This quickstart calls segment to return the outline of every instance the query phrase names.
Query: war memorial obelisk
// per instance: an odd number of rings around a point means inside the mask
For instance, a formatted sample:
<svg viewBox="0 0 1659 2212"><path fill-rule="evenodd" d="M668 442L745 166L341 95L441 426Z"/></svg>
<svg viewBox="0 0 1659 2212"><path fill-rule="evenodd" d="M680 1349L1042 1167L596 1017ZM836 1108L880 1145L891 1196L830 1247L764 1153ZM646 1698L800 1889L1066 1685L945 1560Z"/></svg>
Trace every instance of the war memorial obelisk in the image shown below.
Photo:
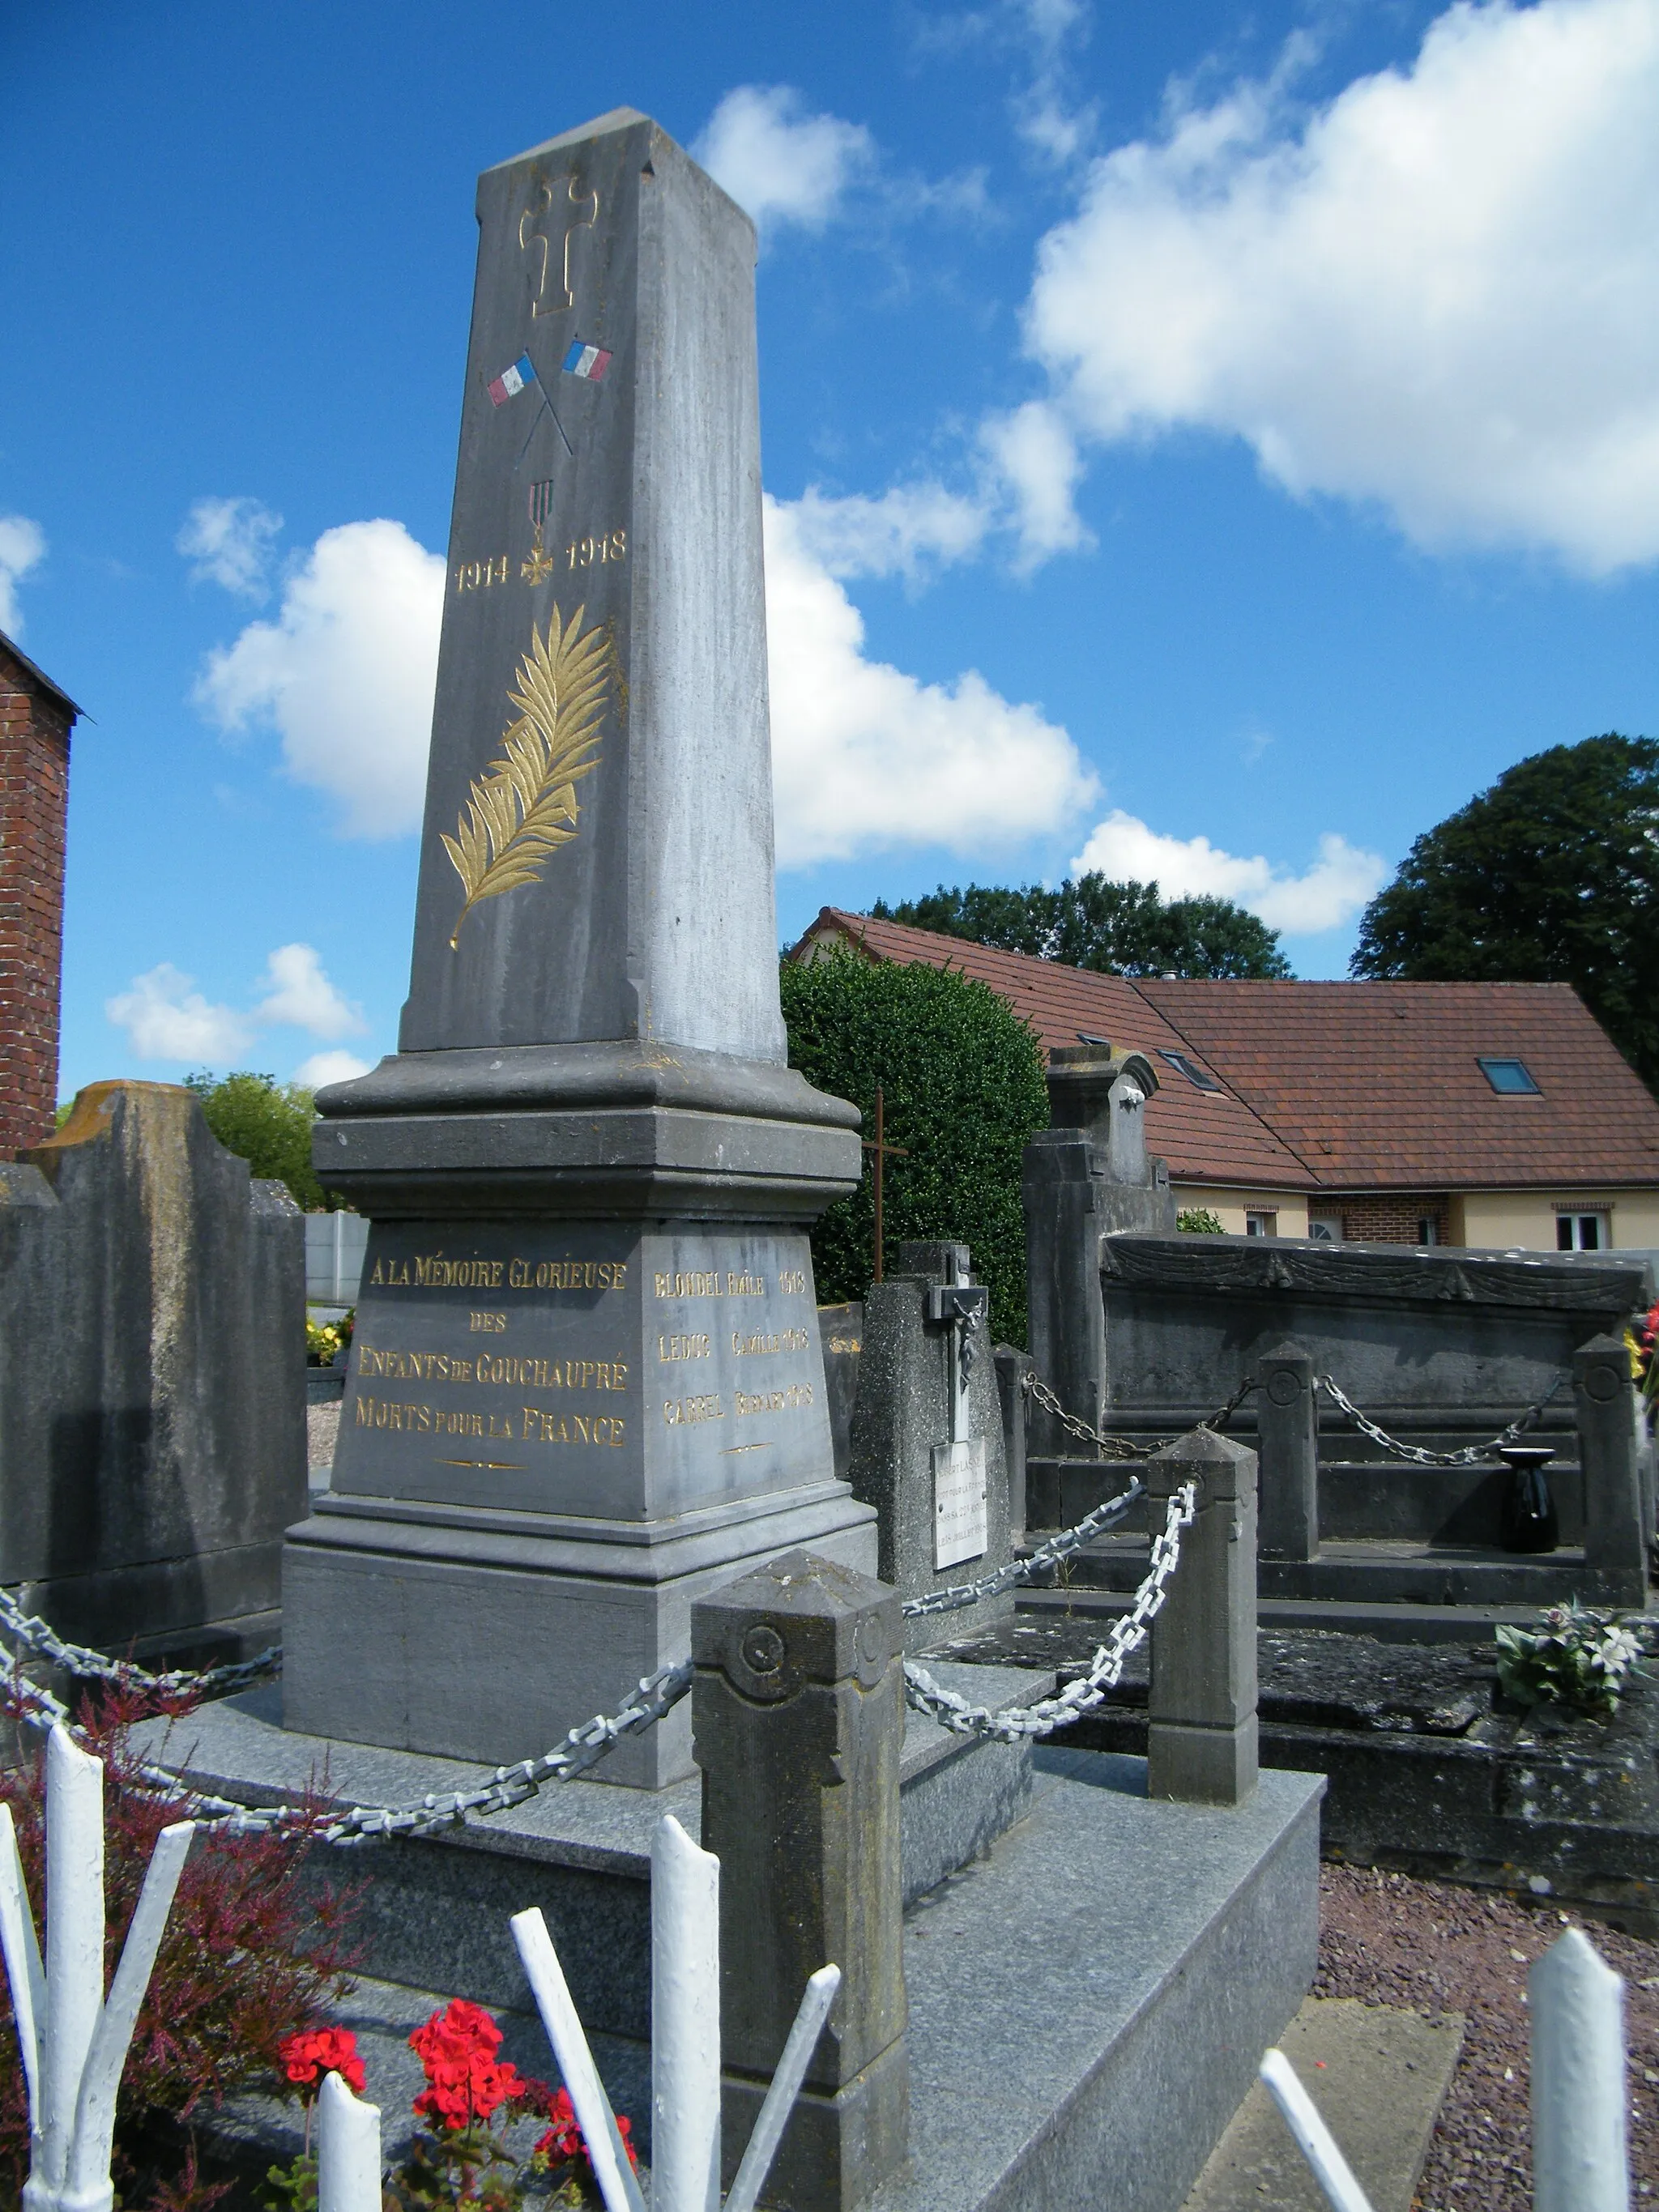
<svg viewBox="0 0 1659 2212"><path fill-rule="evenodd" d="M490 1761L532 1755L687 1649L692 1599L798 1544L874 1573L875 1516L834 1478L807 1227L860 1173L856 1113L787 1068L777 981L751 222L648 118L622 109L483 173L477 196L480 240L437 684L410 982L397 1055L319 1097L318 1171L373 1223L331 1486L284 1549L284 1724L310 1733ZM605 1762L605 1779L652 1787L690 1772L690 1701Z"/></svg>

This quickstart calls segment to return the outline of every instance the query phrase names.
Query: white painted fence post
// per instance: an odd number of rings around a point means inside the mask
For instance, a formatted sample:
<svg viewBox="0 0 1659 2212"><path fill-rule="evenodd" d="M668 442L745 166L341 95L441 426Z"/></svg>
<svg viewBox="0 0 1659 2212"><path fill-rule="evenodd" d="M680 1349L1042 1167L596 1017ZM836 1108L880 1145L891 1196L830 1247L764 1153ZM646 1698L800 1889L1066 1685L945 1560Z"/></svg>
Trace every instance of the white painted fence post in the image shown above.
<svg viewBox="0 0 1659 2212"><path fill-rule="evenodd" d="M1534 2212L1627 2212L1629 2196L1623 1981L1603 1960L1582 1931L1571 1926L1528 1971Z"/></svg>
<svg viewBox="0 0 1659 2212"><path fill-rule="evenodd" d="M1264 2053L1259 2069L1260 2077L1278 2105L1296 2142L1334 2212L1371 2212L1370 2203L1326 2124L1284 2052L1273 2047Z"/></svg>
<svg viewBox="0 0 1659 2212"><path fill-rule="evenodd" d="M652 1856L653 2212L720 2212L720 1860L694 1844L672 1814L658 1823Z"/></svg>
<svg viewBox="0 0 1659 2212"><path fill-rule="evenodd" d="M318 2096L318 2212L381 2212L381 2114L380 2106L358 2099L338 2073L331 2070L325 2075Z"/></svg>
<svg viewBox="0 0 1659 2212"><path fill-rule="evenodd" d="M112 2189L109 2171L117 2089L139 2009L194 1832L193 1823L174 1824L159 1836L106 2001L104 1993L103 1768L59 1726L53 1729L47 1748L46 1942L44 1968L9 1808L0 1807L0 1936L22 2052L30 2112L32 2168L23 2192L24 2212L111 2212Z"/></svg>
<svg viewBox="0 0 1659 2212"><path fill-rule="evenodd" d="M659 1823L653 1844L653 2212L720 2212L719 1860L696 1846L671 1814ZM539 1907L513 1917L512 1933L583 2135L608 2212L645 2212L642 2198ZM726 2212L752 2212L842 1980L839 1966L828 1964L811 1977L724 2208Z"/></svg>

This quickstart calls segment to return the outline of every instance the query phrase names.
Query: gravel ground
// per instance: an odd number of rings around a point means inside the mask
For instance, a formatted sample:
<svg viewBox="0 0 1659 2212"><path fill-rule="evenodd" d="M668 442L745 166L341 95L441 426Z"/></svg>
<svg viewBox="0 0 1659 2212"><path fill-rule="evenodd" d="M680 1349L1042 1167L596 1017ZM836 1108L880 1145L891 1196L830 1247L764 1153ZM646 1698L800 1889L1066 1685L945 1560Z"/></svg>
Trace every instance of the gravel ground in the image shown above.
<svg viewBox="0 0 1659 2212"><path fill-rule="evenodd" d="M339 1401L307 1407L307 1465L311 1468L329 1466L332 1462L342 1407Z"/></svg>
<svg viewBox="0 0 1659 2212"><path fill-rule="evenodd" d="M1398 1875L1330 1864L1322 1867L1322 1934L1315 1996L1358 1998L1437 2016L1443 2010L1464 2013L1468 2021L1460 2061L1432 2142L1416 2203L1421 2212L1528 2212L1531 2199L1525 1986L1528 1968L1569 1922L1582 1926L1605 1960L1624 1977L1632 2108L1630 2131L1633 2194L1638 2201L1659 2195L1659 1945L1615 1932L1582 1916Z"/></svg>

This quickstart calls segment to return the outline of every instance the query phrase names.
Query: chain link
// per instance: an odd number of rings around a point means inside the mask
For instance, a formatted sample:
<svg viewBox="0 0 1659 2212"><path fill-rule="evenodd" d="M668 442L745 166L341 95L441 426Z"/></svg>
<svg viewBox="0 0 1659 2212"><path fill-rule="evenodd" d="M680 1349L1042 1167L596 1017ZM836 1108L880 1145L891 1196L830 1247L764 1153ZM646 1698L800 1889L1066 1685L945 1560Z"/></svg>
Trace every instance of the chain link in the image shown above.
<svg viewBox="0 0 1659 2212"><path fill-rule="evenodd" d="M1103 1432L1066 1410L1051 1389L1028 1368L1021 1377L1021 1389L1058 1421L1064 1431L1080 1441L1093 1443L1099 1457L1115 1462L1139 1462L1178 1441L1176 1437L1129 1438ZM1224 1428L1242 1402L1258 1388L1257 1379L1248 1376L1232 1396L1217 1413L1198 1425L1217 1433Z"/></svg>
<svg viewBox="0 0 1659 2212"><path fill-rule="evenodd" d="M593 1766L623 1740L654 1724L690 1692L694 1674L689 1659L645 1677L615 1715L596 1717L572 1729L560 1743L539 1757L496 1769L486 1782L471 1790L433 1794L399 1808L352 1808L343 1813L322 1807L248 1807L194 1791L176 1771L155 1764L141 1766L138 1776L146 1787L183 1804L203 1828L236 1836L281 1832L341 1846L352 1846L389 1835L416 1835L508 1810L538 1794L545 1783L571 1781ZM143 1670L120 1671L120 1664L61 1642L41 1623L0 1603L0 1620L11 1629L15 1615L31 1632L26 1647L54 1657L59 1652L103 1662L78 1669L91 1678L173 1686L191 1678L144 1675ZM41 1727L75 1725L68 1707L51 1692L23 1675L20 1655L0 1644L0 1680L26 1718Z"/></svg>
<svg viewBox="0 0 1659 2212"><path fill-rule="evenodd" d="M1329 1375L1316 1376L1316 1383L1366 1437L1396 1458L1418 1465L1446 1468L1469 1466L1493 1455L1498 1448L1515 1442L1540 1419L1545 1409L1565 1386L1567 1377L1559 1375L1544 1398L1533 1405L1491 1440L1450 1452L1438 1452L1395 1438L1353 1405Z"/></svg>
<svg viewBox="0 0 1659 2212"><path fill-rule="evenodd" d="M0 1589L0 1627L29 1651L79 1679L100 1680L118 1688L148 1691L165 1696L192 1692L215 1696L234 1692L281 1670L282 1647L272 1646L252 1658L198 1673L179 1669L155 1674L131 1661L114 1660L100 1652L62 1639L41 1617L25 1614L10 1593Z"/></svg>
<svg viewBox="0 0 1659 2212"><path fill-rule="evenodd" d="M915 1662L905 1662L906 1703L954 1732L1009 1742L1042 1736L1100 1704L1119 1680L1127 1658L1143 1640L1167 1595L1167 1584L1179 1561L1182 1530L1191 1524L1196 1510L1197 1485L1188 1481L1170 1498L1164 1527L1153 1539L1149 1571L1137 1590L1131 1609L1114 1625L1104 1643L1097 1650L1088 1670L1054 1697L996 1711L974 1705L937 1681Z"/></svg>
<svg viewBox="0 0 1659 2212"><path fill-rule="evenodd" d="M1097 1507L1076 1525L1055 1534L1023 1559L1016 1559L971 1583L948 1587L903 1602L902 1612L906 1618L955 1611L1024 1583L1071 1555L1118 1519L1145 1494L1145 1485L1134 1477L1127 1490Z"/></svg>

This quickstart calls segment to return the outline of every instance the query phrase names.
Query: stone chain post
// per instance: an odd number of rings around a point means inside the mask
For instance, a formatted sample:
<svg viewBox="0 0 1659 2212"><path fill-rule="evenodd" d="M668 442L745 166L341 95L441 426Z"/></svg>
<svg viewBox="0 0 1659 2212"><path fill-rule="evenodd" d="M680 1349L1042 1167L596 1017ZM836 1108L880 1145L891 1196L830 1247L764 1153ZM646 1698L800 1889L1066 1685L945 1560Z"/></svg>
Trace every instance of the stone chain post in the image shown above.
<svg viewBox="0 0 1659 2212"><path fill-rule="evenodd" d="M1609 1334L1594 1338L1578 1348L1573 1358L1573 1388L1584 1491L1584 1551L1587 1567L1600 1572L1603 1601L1640 1607L1646 1595L1648 1529L1644 1527L1641 1476L1628 1352L1621 1339Z"/></svg>
<svg viewBox="0 0 1659 2212"><path fill-rule="evenodd" d="M1170 1496L1190 1480L1198 1488L1195 1516L1182 1535L1180 1559L1164 1604L1152 1625L1148 1761L1148 1796L1239 1805L1254 1792L1258 1776L1256 1605L1256 1454L1200 1426L1153 1455L1146 1465L1150 1521L1158 1526Z"/></svg>
<svg viewBox="0 0 1659 2212"><path fill-rule="evenodd" d="M1263 1557L1305 1562L1317 1558L1319 1549L1317 1406L1313 1358L1289 1340L1259 1357L1254 1364L1260 1387L1255 1400L1259 1436L1260 1547Z"/></svg>
<svg viewBox="0 0 1659 2212"><path fill-rule="evenodd" d="M795 1551L692 1607L695 1753L703 1773L702 1845L719 1856L725 2165L747 2140L810 1975L829 1961L841 1967L843 1982L781 2143L769 2193L796 2212L851 2212L908 2154L908 2081L902 1948L899 1775L904 1722L900 1601L896 1592L853 1570Z"/></svg>

